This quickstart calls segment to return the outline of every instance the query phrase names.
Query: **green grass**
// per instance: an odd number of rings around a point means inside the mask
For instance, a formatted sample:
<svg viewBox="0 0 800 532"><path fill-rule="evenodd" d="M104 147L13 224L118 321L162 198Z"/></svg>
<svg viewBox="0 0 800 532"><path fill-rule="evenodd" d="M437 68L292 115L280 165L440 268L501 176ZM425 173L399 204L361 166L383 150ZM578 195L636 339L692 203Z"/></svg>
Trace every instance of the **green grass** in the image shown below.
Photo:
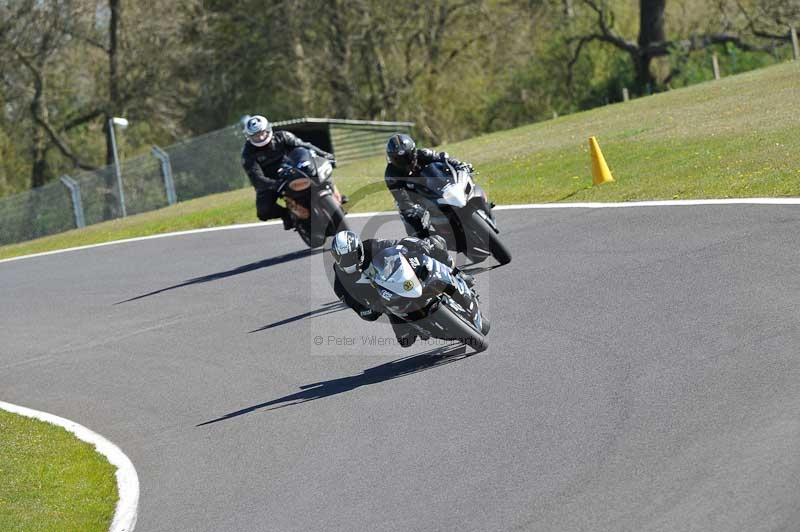
<svg viewBox="0 0 800 532"><path fill-rule="evenodd" d="M620 201L665 199L800 196L800 64L792 62L677 90L443 146L452 155L472 162L480 173L477 178L497 204L570 201ZM0 258L170 231L256 221L253 190L247 189L195 200L161 210L19 244L0 247ZM336 173L338 186L352 197L350 212L392 209L392 200L381 181L385 160L380 156L340 167ZM592 187L587 143L590 136L596 136L615 179L613 183Z"/></svg>
<svg viewBox="0 0 800 532"><path fill-rule="evenodd" d="M78 440L63 428L0 410L0 530L49 531L106 531L110 526L117 499L114 467L95 451L93 446Z"/></svg>

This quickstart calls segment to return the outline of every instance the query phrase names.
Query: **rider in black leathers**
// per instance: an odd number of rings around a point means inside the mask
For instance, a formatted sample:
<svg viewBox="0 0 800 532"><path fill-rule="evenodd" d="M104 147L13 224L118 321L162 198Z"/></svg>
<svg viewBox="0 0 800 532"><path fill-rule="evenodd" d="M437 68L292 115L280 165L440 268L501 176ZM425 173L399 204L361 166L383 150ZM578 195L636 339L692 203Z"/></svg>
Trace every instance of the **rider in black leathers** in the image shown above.
<svg viewBox="0 0 800 532"><path fill-rule="evenodd" d="M363 273L371 262L374 255L387 248L401 246L415 252L423 253L438 261L448 265L466 281L469 286L474 285L474 277L455 268L453 259L449 256L444 239L437 235L426 238L407 237L399 240L381 239L368 239L361 241L359 236L351 231L339 231L331 244L331 252L334 258L334 290L337 297L367 321L376 321L384 312L380 296ZM393 328L398 344L404 347L410 347L416 340L418 333L403 320L390 312L385 312ZM456 292L451 296L458 297Z"/></svg>
<svg viewBox="0 0 800 532"><path fill-rule="evenodd" d="M418 149L414 141L409 135L399 133L391 136L386 146L387 158L387 166L385 170L385 183L395 199L398 209L405 222L411 227L415 236L422 237L428 237L428 223L429 213L414 199L415 189L419 183L417 179L421 170L430 163L437 162L446 162L457 168L462 167L472 170L472 166L449 156L446 152L439 152L426 148Z"/></svg>
<svg viewBox="0 0 800 532"><path fill-rule="evenodd" d="M265 117L258 115L248 118L245 124L244 131L248 139L242 150L242 165L256 191L256 206L258 218L263 221L273 218L282 218L285 229L290 229L292 224L288 209L276 203L278 196L277 192L282 180L278 174L284 156L296 147L302 147L311 150L335 163L334 156L309 143L303 141L288 131L273 131L271 125Z"/></svg>

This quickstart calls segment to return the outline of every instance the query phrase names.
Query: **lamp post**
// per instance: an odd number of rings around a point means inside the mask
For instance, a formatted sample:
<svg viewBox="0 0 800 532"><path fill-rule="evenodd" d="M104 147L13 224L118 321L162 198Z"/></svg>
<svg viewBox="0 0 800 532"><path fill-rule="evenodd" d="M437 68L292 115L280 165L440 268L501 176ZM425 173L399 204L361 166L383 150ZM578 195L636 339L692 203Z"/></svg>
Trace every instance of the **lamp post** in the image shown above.
<svg viewBox="0 0 800 532"><path fill-rule="evenodd" d="M119 117L113 117L109 119L108 124L112 146L117 184L122 217L126 217L126 210L119 159L115 136L115 125L123 129L130 125L127 119Z"/></svg>

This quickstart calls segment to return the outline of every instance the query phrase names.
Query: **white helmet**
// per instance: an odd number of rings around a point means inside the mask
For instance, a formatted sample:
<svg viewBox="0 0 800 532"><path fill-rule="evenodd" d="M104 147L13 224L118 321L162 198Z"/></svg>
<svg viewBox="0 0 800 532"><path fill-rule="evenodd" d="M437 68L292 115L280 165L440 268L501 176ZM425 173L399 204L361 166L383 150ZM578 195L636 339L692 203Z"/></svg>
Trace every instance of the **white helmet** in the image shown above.
<svg viewBox="0 0 800 532"><path fill-rule="evenodd" d="M334 238L331 247L331 253L335 261L345 273L352 274L358 269L364 256L364 252L363 245L358 235L352 231L346 230L337 233Z"/></svg>
<svg viewBox="0 0 800 532"><path fill-rule="evenodd" d="M244 132L249 142L255 146L261 147L266 145L272 140L273 136L272 126L264 116L259 115L255 115L248 118L245 124Z"/></svg>

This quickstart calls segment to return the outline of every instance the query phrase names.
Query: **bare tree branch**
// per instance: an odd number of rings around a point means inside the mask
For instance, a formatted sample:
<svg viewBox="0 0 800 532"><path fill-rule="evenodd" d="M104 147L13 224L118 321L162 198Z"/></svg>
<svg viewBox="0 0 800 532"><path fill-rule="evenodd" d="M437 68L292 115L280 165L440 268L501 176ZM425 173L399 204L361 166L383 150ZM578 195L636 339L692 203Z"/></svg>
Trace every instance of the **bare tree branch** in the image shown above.
<svg viewBox="0 0 800 532"><path fill-rule="evenodd" d="M671 48L678 48L688 51L695 51L707 48L716 44L724 44L729 43L733 44L738 48L745 51L754 51L767 52L774 49L774 44L758 45L745 41L741 36L733 34L721 33L714 34L694 35L688 39L658 43L652 46L655 55L666 55Z"/></svg>
<svg viewBox="0 0 800 532"><path fill-rule="evenodd" d="M81 33L79 33L72 29L68 29L64 33L87 44L102 51L103 53L108 54L110 51L108 47L104 44L100 42L88 35Z"/></svg>
<svg viewBox="0 0 800 532"><path fill-rule="evenodd" d="M98 167L85 162L76 154L70 149L66 141L58 134L50 123L39 115L35 115L34 120L43 127L59 151L72 162L76 166L85 170L96 170Z"/></svg>
<svg viewBox="0 0 800 532"><path fill-rule="evenodd" d="M639 48L635 42L629 41L618 35L613 30L613 13L609 15L604 7L599 6L594 0L583 0L583 3L590 7L597 15L597 23L601 33L592 35L592 40L597 40L609 43L631 54L638 54ZM605 20L608 15L612 18L610 23Z"/></svg>
<svg viewBox="0 0 800 532"><path fill-rule="evenodd" d="M63 132L69 131L81 125L91 121L101 116L105 113L104 109L97 108L69 120L58 129Z"/></svg>

